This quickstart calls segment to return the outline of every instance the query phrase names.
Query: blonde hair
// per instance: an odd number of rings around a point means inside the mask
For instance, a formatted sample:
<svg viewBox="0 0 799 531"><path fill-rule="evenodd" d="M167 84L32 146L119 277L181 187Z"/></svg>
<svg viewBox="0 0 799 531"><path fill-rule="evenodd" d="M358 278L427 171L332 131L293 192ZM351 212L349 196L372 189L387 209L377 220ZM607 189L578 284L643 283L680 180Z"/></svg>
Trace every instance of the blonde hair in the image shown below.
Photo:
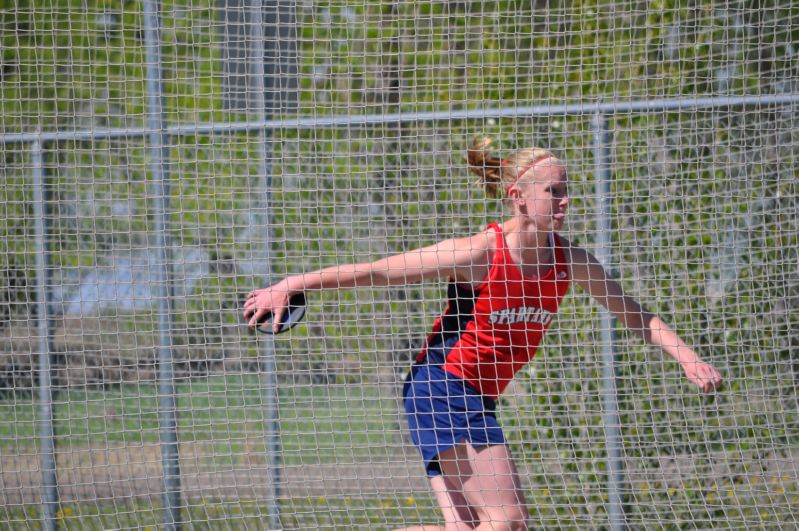
<svg viewBox="0 0 799 531"><path fill-rule="evenodd" d="M477 184L483 187L487 195L494 197L507 197L507 191L518 180L521 175L538 162L546 158L552 158L559 161L551 150L536 147L517 150L504 159L497 156L491 148L493 141L488 137L479 135L474 137L467 152L467 158L470 171L478 176Z"/></svg>

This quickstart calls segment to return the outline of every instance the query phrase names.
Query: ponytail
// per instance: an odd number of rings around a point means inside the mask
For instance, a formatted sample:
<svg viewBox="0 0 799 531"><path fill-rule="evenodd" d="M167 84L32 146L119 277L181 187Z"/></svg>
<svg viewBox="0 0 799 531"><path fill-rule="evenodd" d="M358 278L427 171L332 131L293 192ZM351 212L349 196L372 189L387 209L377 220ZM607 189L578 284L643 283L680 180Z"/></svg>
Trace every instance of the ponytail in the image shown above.
<svg viewBox="0 0 799 531"><path fill-rule="evenodd" d="M467 159L470 171L478 176L476 184L482 186L489 197L498 197L504 194L504 187L501 186L503 178L503 163L502 159L495 155L490 148L493 142L489 137L482 136L478 135L473 138L470 146L467 152Z"/></svg>
<svg viewBox="0 0 799 531"><path fill-rule="evenodd" d="M493 143L492 139L485 136L478 135L473 138L467 153L467 159L470 171L479 177L476 183L484 188L487 195L491 197L506 197L507 190L529 169L542 160L551 158L560 163L556 156L549 150L540 148L521 149L503 159L498 156L490 149Z"/></svg>

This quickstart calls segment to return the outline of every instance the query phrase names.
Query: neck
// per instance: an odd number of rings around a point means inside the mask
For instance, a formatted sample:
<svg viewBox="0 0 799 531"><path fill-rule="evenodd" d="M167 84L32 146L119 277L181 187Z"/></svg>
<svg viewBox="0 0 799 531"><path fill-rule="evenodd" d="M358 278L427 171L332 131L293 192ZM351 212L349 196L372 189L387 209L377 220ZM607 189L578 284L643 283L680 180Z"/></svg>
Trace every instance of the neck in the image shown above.
<svg viewBox="0 0 799 531"><path fill-rule="evenodd" d="M510 220L504 224L505 239L511 258L523 274L528 277L542 277L554 261L548 232L541 232L530 226L526 227L517 220Z"/></svg>
<svg viewBox="0 0 799 531"><path fill-rule="evenodd" d="M503 231L505 232L509 247L522 251L529 250L548 250L550 246L549 235L549 231L539 231L529 222L526 223L518 218L513 218L503 223Z"/></svg>

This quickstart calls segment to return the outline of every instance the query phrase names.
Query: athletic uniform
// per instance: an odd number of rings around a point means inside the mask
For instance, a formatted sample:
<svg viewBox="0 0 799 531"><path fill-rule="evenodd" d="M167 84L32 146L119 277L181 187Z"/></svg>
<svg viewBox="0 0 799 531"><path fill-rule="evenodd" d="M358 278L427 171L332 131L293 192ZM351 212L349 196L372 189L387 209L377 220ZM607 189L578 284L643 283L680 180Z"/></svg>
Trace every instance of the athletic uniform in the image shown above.
<svg viewBox="0 0 799 531"><path fill-rule="evenodd" d="M465 439L477 447L492 444L505 444L505 438L495 416L496 400L518 371L532 359L562 300L569 288L571 277L561 239L554 233L549 236L554 258L551 266L542 277L525 277L512 259L500 225L492 224L487 228L495 230L496 248L487 277L476 287L460 285L451 280L448 287L448 305L443 315L435 321L433 329L408 376L404 388L405 406L413 441L421 452L429 477L441 474L437 455Z"/></svg>

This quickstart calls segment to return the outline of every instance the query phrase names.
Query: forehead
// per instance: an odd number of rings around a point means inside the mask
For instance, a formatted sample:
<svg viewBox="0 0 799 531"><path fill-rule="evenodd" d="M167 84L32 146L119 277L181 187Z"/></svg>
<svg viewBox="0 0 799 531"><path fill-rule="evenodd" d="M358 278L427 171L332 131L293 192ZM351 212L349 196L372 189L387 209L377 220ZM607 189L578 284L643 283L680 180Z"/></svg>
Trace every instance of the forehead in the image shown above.
<svg viewBox="0 0 799 531"><path fill-rule="evenodd" d="M540 162L533 167L528 174L532 180L538 183L559 183L567 181L567 171L565 165L560 160L554 159L548 159Z"/></svg>

